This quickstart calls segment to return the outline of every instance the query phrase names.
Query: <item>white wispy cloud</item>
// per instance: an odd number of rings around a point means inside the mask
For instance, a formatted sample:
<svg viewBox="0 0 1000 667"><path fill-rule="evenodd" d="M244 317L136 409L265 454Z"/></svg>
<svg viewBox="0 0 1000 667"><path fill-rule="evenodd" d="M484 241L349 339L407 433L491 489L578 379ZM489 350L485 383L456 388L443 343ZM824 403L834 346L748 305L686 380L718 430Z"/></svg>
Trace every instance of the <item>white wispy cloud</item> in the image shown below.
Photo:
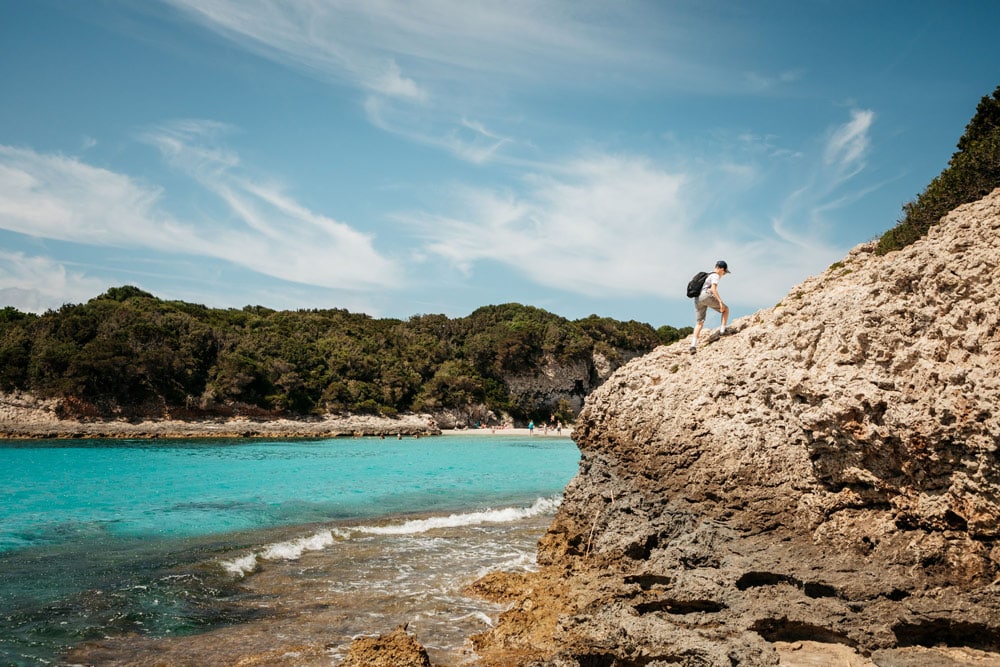
<svg viewBox="0 0 1000 667"><path fill-rule="evenodd" d="M108 286L104 281L87 275L81 271L69 269L63 264L48 257L27 255L21 252L9 252L0 250L0 304L12 306L24 312L41 312L59 307L66 303L77 303L85 301L103 291Z"/></svg>
<svg viewBox="0 0 1000 667"><path fill-rule="evenodd" d="M852 180L865 169L871 146L871 134L876 115L874 111L866 109L852 109L849 120L833 127L828 130L822 160L817 162L812 179L808 185L810 204L817 215L830 212L850 203L871 192L872 185L852 187Z"/></svg>
<svg viewBox="0 0 1000 667"><path fill-rule="evenodd" d="M552 172L530 174L525 177L524 190L518 193L481 188L462 188L450 194L449 200L460 203L457 210L445 214L411 213L400 218L420 229L427 253L446 260L462 271L473 273L478 262L498 262L540 284L594 297L651 295L667 298L682 298L676 286L686 281L692 268L721 257L739 255L747 262L771 262L788 246L773 236L767 242L757 242L725 221L706 221L699 202L706 190L705 182L728 183L724 168L708 174L670 172L641 157L603 154L578 159ZM781 274L786 277L801 266L789 266ZM740 173L733 178L740 182L747 177Z"/></svg>
<svg viewBox="0 0 1000 667"><path fill-rule="evenodd" d="M29 149L0 145L0 227L26 235L57 240L120 247L131 245L174 245L169 230L172 224L156 207L162 193L159 188L142 185L124 175L85 163L73 157L57 154L42 154ZM173 230L182 234L185 230Z"/></svg>
<svg viewBox="0 0 1000 667"><path fill-rule="evenodd" d="M190 120L165 124L145 133L144 139L161 150L171 164L197 180L200 185L223 201L241 224L216 229L211 239L215 256L292 281L334 288L351 289L394 287L400 283L401 275L398 266L375 250L372 236L358 231L350 226L309 210L290 197L280 185L250 177L240 170L238 156L227 148L212 145L216 135L226 128L213 122L205 123Z"/></svg>
<svg viewBox="0 0 1000 667"><path fill-rule="evenodd" d="M794 182L794 186L776 207L770 224L775 236L790 249L780 260L801 262L809 271L800 273L803 277L839 257L845 250L817 242L829 225L837 210L857 201L878 187L870 184L852 187L852 180L864 170L871 142L870 135L876 115L872 110L854 109L848 121L831 127L826 133L827 139L819 156L802 160L802 172Z"/></svg>
<svg viewBox="0 0 1000 667"><path fill-rule="evenodd" d="M375 96L369 96L366 100L364 106L369 122L383 130L402 137L408 141L442 150L459 159L479 166L493 161L516 162L522 161L502 155L502 151L507 147L522 143L513 137L503 136L487 128L482 122L461 118L447 126L436 124L431 120L420 120L396 102Z"/></svg>
<svg viewBox="0 0 1000 667"><path fill-rule="evenodd" d="M374 91L384 87L377 83L387 78L415 78L441 88L469 81L480 75L508 78L539 79L541 65L546 69L591 64L605 66L639 59L640 51L625 38L639 39L641 24L623 25L628 15L593 2L551 2L543 4L521 0L504 3L456 2L449 0L371 0L362 3L317 1L277 2L273 0L167 0L188 17L231 40L265 56L325 78L347 82ZM655 38L651 31L643 31L647 40Z"/></svg>
<svg viewBox="0 0 1000 667"><path fill-rule="evenodd" d="M365 83L366 86L377 92L392 98L401 98L413 101L425 101L428 96L427 91L423 89L412 79L404 76L398 64L393 60L388 60L382 64L381 71L376 70Z"/></svg>
<svg viewBox="0 0 1000 667"><path fill-rule="evenodd" d="M560 89L659 87L719 92L741 90L753 93L795 80L801 74L791 70L767 78L757 75L740 76L698 37L711 31L714 43L735 43L738 35L709 16L654 6L625 8L584 0L560 0L544 3L522 0L501 3L442 0L370 0L363 2L244 0L166 0L184 16L248 50L325 81L359 89L368 120L376 126L416 142L441 148L458 158L478 164L509 156L524 160L516 151L532 142L515 136L518 128L469 132L477 126L498 128L510 91L536 88L549 94L554 83ZM649 21L650 12L659 16L657 21Z"/></svg>
<svg viewBox="0 0 1000 667"><path fill-rule="evenodd" d="M367 290L398 286L402 278L398 265L375 250L373 237L300 205L279 186L249 178L241 170L238 154L209 141L220 130L219 124L185 121L151 130L143 136L162 151L165 158L226 204L230 215L193 221L178 220L166 207L162 188L141 183L126 175L90 165L70 156L38 153L29 149L0 146L0 228L35 237L99 246L144 248L155 252L220 259L266 275L310 285L347 290Z"/></svg>
<svg viewBox="0 0 1000 667"><path fill-rule="evenodd" d="M824 158L825 162L829 165L835 166L839 172L848 177L864 167L864 162L870 146L870 131L875 118L875 113L870 110L856 110L852 111L850 121L834 129L827 143Z"/></svg>
<svg viewBox="0 0 1000 667"><path fill-rule="evenodd" d="M779 146L777 138L741 134L734 138L721 136L703 153L691 151L671 168L644 156L595 154L533 171L524 176L516 191L493 188L457 188L441 198L455 205L444 213L408 213L400 218L420 229L427 254L445 259L461 271L473 273L480 262L498 262L540 284L587 296L657 296L667 299L682 298L676 286L685 282L693 268L725 257L744 272L727 286L727 299L746 304L775 303L789 287L843 255L846 249L830 241L828 215L871 191L849 187L850 178L863 168L874 113L856 110L848 121L831 129L820 149ZM753 220L746 211L763 210L754 199L762 191L776 193L770 216Z"/></svg>
<svg viewBox="0 0 1000 667"><path fill-rule="evenodd" d="M426 99L428 92L404 72L395 55L405 53L406 46L388 47L396 39L403 39L411 30L406 27L408 12L390 13L378 3L330 3L307 0L293 3L258 0L244 2L225 0L167 0L174 6L195 21L252 51L298 69L303 69L322 79L342 82L390 96L416 100ZM379 30L380 24L391 19L393 23Z"/></svg>

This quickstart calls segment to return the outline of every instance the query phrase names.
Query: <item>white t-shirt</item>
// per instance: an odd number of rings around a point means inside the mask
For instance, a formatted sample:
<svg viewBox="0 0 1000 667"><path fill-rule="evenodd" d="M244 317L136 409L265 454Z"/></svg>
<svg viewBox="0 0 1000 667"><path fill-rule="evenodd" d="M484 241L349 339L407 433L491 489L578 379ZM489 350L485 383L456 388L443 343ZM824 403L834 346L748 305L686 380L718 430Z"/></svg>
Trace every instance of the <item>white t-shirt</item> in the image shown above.
<svg viewBox="0 0 1000 667"><path fill-rule="evenodd" d="M716 273L711 271L707 277L703 285L701 295L699 296L703 296L707 294L713 294L711 289L713 285L717 285L721 277Z"/></svg>

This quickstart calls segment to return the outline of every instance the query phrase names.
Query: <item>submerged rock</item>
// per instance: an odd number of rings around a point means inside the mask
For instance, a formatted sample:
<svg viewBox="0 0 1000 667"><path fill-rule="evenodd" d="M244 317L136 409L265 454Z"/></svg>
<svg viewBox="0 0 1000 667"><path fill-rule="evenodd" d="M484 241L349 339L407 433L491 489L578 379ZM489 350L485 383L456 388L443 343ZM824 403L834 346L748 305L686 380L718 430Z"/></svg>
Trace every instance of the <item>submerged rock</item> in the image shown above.
<svg viewBox="0 0 1000 667"><path fill-rule="evenodd" d="M427 652L406 629L403 625L391 633L374 637L360 637L352 643L347 656L342 664L343 667L432 667Z"/></svg>
<svg viewBox="0 0 1000 667"><path fill-rule="evenodd" d="M590 396L573 434L584 456L554 522L539 546L539 572L510 577L504 594L515 601L494 629L473 639L485 665L796 665L800 664L951 665L1000 665L1000 278L1000 192L958 208L915 245L885 256L874 256L874 243L856 247L845 259L793 289L779 305L734 323L734 334L718 338L692 357L683 343L660 348L618 370Z"/></svg>

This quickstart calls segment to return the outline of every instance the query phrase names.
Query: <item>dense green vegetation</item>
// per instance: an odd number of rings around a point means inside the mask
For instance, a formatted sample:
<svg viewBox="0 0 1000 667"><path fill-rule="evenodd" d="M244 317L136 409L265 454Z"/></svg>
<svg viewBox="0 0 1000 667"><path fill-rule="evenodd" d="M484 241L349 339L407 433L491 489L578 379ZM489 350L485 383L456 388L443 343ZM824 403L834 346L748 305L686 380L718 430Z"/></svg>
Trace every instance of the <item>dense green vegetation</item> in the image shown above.
<svg viewBox="0 0 1000 667"><path fill-rule="evenodd" d="M161 300L136 287L115 287L84 304L67 305L39 316L8 307L0 311L0 391L24 390L45 398L60 398L72 417L169 413L179 416L243 413L264 415L342 413L376 413L385 415L481 405L520 419L546 417L560 406L533 404L510 394L504 380L512 374L536 372L546 359L567 362L590 359L596 350L615 364L687 335L690 331L597 317L571 321L540 309L518 304L486 306L463 318L450 319L442 315L418 315L406 320L375 318L342 310L275 311L260 306L223 310L182 302Z"/></svg>
<svg viewBox="0 0 1000 667"><path fill-rule="evenodd" d="M903 205L904 216L897 225L882 236L876 251L881 254L904 247L925 235L930 227L939 222L941 218L956 207L982 198L1000 186L1000 85L991 95L982 98L973 117L960 140L947 168L929 184L916 200Z"/></svg>

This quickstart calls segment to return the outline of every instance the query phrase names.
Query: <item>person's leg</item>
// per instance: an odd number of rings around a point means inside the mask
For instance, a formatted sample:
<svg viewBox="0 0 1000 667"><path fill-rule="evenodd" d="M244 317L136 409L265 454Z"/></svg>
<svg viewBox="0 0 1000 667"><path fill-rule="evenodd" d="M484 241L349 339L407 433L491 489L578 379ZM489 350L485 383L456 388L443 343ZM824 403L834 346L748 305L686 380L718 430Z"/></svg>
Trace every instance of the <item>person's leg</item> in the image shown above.
<svg viewBox="0 0 1000 667"><path fill-rule="evenodd" d="M699 336L704 324L704 320L697 322L695 327L693 333L691 341L691 347L696 347Z"/></svg>
<svg viewBox="0 0 1000 667"><path fill-rule="evenodd" d="M730 310L726 305L721 311L721 323L720 334L725 334Z"/></svg>
<svg viewBox="0 0 1000 667"><path fill-rule="evenodd" d="M707 311L707 304L702 303L700 298L695 300L696 322L696 326L693 333L690 345L692 352L696 349L699 336L705 322Z"/></svg>

